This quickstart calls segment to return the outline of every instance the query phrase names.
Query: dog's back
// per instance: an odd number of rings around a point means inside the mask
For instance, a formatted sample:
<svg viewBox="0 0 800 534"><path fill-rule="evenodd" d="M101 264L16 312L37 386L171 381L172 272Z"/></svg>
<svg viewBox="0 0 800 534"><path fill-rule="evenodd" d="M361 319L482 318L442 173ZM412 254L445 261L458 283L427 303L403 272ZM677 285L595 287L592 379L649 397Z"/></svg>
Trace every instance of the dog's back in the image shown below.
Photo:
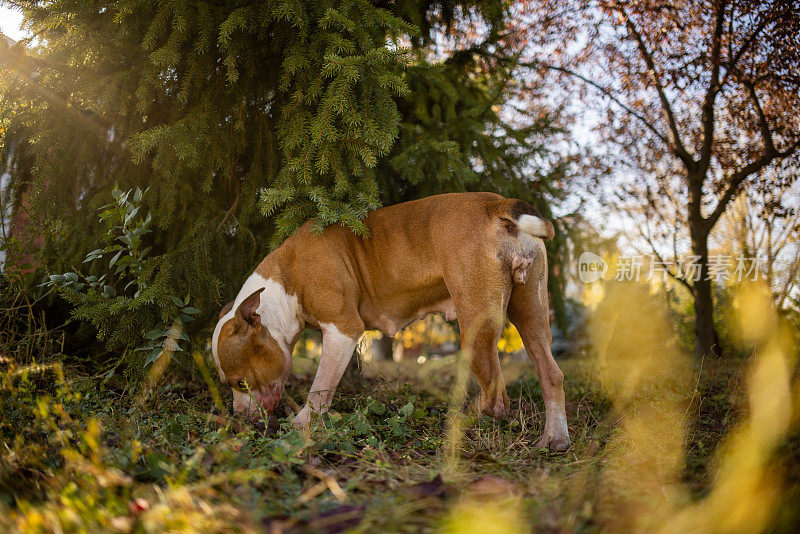
<svg viewBox="0 0 800 534"><path fill-rule="evenodd" d="M462 271L477 272L468 275L472 284L506 284L498 265L504 264L508 273L514 271L532 249L521 245L534 232L543 238L552 237L552 224L539 217L534 208L527 203L491 193L449 193L378 209L369 213L364 221L368 234L360 237L343 226L333 225L316 234L313 230L313 222L308 222L265 260L264 267L271 263L290 267L286 271L291 277L289 290L297 294L316 321L325 322L325 317L340 312L341 308L355 306L367 326L393 332L412 319L431 311L452 312L451 290L460 284L448 284L448 279L463 278ZM314 299L304 299L304 293L314 294ZM318 295L329 295L321 300Z"/></svg>

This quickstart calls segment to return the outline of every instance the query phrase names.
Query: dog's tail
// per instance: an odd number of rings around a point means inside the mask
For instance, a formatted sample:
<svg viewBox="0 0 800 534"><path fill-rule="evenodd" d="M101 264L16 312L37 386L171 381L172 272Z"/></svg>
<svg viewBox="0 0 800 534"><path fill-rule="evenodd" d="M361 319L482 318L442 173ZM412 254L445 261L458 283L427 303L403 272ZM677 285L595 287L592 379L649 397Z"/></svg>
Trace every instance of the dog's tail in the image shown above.
<svg viewBox="0 0 800 534"><path fill-rule="evenodd" d="M511 231L517 230L542 239L550 239L554 237L554 226L549 220L542 218L538 211L530 204L520 200L509 199L504 202L505 205L500 209L498 214L507 228Z"/></svg>

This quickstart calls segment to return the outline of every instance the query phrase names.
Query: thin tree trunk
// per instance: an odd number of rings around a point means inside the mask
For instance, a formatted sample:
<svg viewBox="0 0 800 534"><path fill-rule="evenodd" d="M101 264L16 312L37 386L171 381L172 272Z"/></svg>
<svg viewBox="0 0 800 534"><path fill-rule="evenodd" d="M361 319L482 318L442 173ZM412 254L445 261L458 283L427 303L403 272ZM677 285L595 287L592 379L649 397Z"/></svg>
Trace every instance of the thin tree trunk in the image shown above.
<svg viewBox="0 0 800 534"><path fill-rule="evenodd" d="M695 311L695 353L698 358L713 354L716 347L716 354L720 353L717 334L714 328L713 313L712 283L709 278L708 253L708 237L710 228L702 214L701 206L702 202L704 175L699 172L690 170L688 175L689 195L689 209L688 220L692 251L699 266L699 273L695 273L695 278L692 285Z"/></svg>
<svg viewBox="0 0 800 534"><path fill-rule="evenodd" d="M707 235L703 229L692 225L691 232L693 254L698 257L696 261L699 263L699 278L693 282L693 292L695 312L695 351L698 359L716 352L717 356L721 353L713 321L713 309L712 282L708 278L708 256Z"/></svg>

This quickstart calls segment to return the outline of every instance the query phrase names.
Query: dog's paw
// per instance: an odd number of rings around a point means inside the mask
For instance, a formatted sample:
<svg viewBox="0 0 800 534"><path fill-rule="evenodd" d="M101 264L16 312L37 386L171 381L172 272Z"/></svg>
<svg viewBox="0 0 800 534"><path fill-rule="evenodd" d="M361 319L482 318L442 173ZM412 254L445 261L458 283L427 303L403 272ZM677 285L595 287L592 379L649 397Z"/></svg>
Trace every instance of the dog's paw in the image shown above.
<svg viewBox="0 0 800 534"><path fill-rule="evenodd" d="M295 417L292 421L292 425L295 429L300 430L304 430L308 428L310 424L311 418L311 412L307 404Z"/></svg>
<svg viewBox="0 0 800 534"><path fill-rule="evenodd" d="M538 438L534 445L534 449L544 450L546 449L552 452L562 452L567 450L571 446L571 441L567 435L560 434L551 436L544 434Z"/></svg>
<svg viewBox="0 0 800 534"><path fill-rule="evenodd" d="M503 396L497 399L493 402L488 402L483 399L481 401L481 414L497 419L504 419L508 417L510 409L508 398Z"/></svg>

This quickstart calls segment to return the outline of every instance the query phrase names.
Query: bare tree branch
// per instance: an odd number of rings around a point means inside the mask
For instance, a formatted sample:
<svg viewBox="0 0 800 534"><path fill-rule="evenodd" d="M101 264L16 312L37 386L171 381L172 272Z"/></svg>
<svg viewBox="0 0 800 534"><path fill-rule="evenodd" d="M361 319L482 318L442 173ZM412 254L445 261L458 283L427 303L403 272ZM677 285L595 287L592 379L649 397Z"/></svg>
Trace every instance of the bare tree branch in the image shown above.
<svg viewBox="0 0 800 534"><path fill-rule="evenodd" d="M699 164L700 172L704 175L710 163L712 154L714 137L715 121L714 111L716 98L721 88L719 81L721 62L722 35L724 25L725 1L718 1L717 8L715 27L712 39L711 64L712 68L709 86L703 104L701 122L703 130L703 139Z"/></svg>
<svg viewBox="0 0 800 534"><path fill-rule="evenodd" d="M647 242L650 246L653 252L658 259L664 267L665 272L673 279L679 282L683 285L691 292L693 291L693 286L683 277L678 274L671 271L666 265L666 263L662 256L661 256L651 238L643 230L642 232L641 225L639 228L640 234Z"/></svg>
<svg viewBox="0 0 800 534"><path fill-rule="evenodd" d="M793 216L786 221L783 227L779 232L775 242L774 250L776 256L780 254L785 247L790 244L796 242L797 236L792 234L800 223L800 211L796 211Z"/></svg>
<svg viewBox="0 0 800 534"><path fill-rule="evenodd" d="M756 112L758 119L759 127L765 147L765 153L774 153L775 149L771 129L764 113L753 84L745 82L743 84L746 88L748 92L748 96Z"/></svg>
<svg viewBox="0 0 800 534"><path fill-rule="evenodd" d="M720 85L724 85L729 75L737 70L737 66L742 57L752 45L755 41L756 37L761 33L768 23L768 19L766 17L762 17L758 24L751 34L747 37L742 45L732 58L729 59L725 66L726 68L726 72ZM731 17L733 18L734 14L732 13Z"/></svg>
<svg viewBox="0 0 800 534"><path fill-rule="evenodd" d="M654 84L671 133L671 141L668 145L672 151L688 168L692 169L696 166L696 162L686 149L681 139L673 109L667 97L652 55L648 49L643 38L630 18L620 4L616 4L615 9L621 14L625 21L626 26L636 42L641 55L653 77Z"/></svg>
<svg viewBox="0 0 800 534"><path fill-rule="evenodd" d="M761 170L777 158L781 158L791 155L800 145L800 141L796 142L786 151L779 151L775 148L771 129L768 121L764 113L753 83L743 82L748 91L748 96L756 112L764 146L764 151L758 159L746 165L731 176L727 187L714 210L705 222L707 231L711 230L717 222L729 203L737 194L740 186L748 177Z"/></svg>
<svg viewBox="0 0 800 534"><path fill-rule="evenodd" d="M676 222L683 224L687 223L684 217L683 205L675 198L674 192L670 186L664 185L664 191L665 195L671 203L675 212Z"/></svg>
<svg viewBox="0 0 800 534"><path fill-rule="evenodd" d="M542 67L551 70L564 73L576 78L596 89L626 112L640 121L663 142L667 145L670 144L668 139L662 134L658 130L648 119L625 104L616 97L611 91L588 78L570 69L550 64L538 62L534 62L522 63L521 66L531 68L538 68Z"/></svg>
<svg viewBox="0 0 800 534"><path fill-rule="evenodd" d="M788 156L795 152L800 144L800 140L787 150L782 152L774 151L770 153L765 152L761 157L742 168L733 175L728 182L728 186L720 199L711 215L707 218L705 223L708 231L712 229L717 222L731 200L738 194L740 186L747 178L764 168L776 158Z"/></svg>
<svg viewBox="0 0 800 534"><path fill-rule="evenodd" d="M793 286L798 273L798 269L800 269L800 247L798 247L796 251L795 257L791 268L779 297L777 304L778 309L782 309L787 298L790 292L791 287Z"/></svg>

